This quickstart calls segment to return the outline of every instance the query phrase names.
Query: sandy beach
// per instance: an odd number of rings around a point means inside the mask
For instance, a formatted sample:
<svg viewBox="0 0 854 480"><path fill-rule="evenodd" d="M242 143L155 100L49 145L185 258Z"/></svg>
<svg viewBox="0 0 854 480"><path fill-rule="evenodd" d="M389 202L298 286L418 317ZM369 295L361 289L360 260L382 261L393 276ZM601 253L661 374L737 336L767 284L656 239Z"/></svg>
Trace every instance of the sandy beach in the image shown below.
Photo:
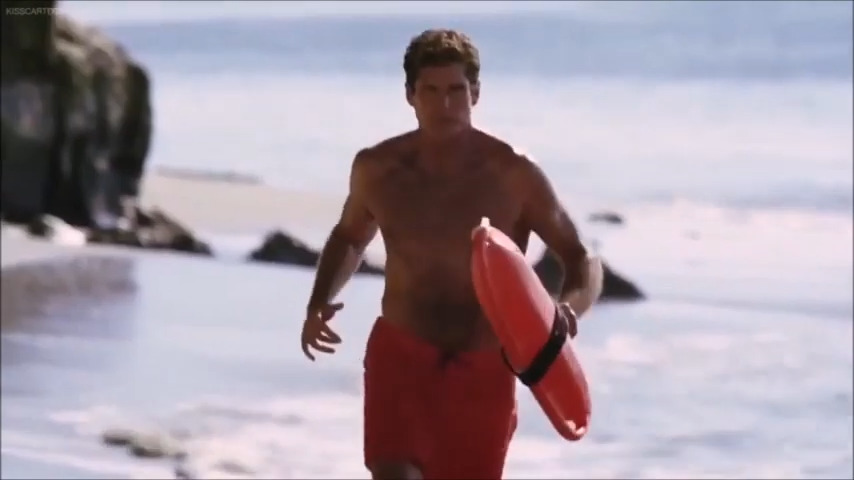
<svg viewBox="0 0 854 480"><path fill-rule="evenodd" d="M141 203L143 207L159 206L194 229L215 231L225 233L256 232L298 225L302 228L329 229L335 222L343 204L344 194L338 197L303 191L278 189L271 186L202 178L183 178L154 171L146 176L143 183Z"/></svg>

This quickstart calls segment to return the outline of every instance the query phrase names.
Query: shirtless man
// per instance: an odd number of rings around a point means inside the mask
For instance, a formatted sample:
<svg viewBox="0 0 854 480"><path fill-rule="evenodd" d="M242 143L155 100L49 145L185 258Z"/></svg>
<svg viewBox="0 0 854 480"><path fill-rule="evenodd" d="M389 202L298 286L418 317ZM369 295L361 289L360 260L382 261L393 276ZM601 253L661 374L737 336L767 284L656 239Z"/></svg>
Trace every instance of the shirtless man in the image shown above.
<svg viewBox="0 0 854 480"><path fill-rule="evenodd" d="M524 250L533 231L559 256L567 272L560 300L565 303L570 293L582 286L586 253L573 224L541 169L507 143L471 126L471 112L479 97L479 53L467 36L452 30L428 30L413 39L405 53L406 97L418 120L418 128L359 151L352 163L348 196L341 215L322 251L302 333L302 350L313 361L312 349L330 354L341 340L327 323L343 305L332 301L361 262L362 253L378 231L382 232L387 254L381 312L368 338L364 362L364 460L374 479L501 479L508 445L516 427L515 378L503 362L497 341L476 300L470 273L471 232L485 215ZM560 311L569 322L572 336L576 331L575 318L563 302Z"/></svg>

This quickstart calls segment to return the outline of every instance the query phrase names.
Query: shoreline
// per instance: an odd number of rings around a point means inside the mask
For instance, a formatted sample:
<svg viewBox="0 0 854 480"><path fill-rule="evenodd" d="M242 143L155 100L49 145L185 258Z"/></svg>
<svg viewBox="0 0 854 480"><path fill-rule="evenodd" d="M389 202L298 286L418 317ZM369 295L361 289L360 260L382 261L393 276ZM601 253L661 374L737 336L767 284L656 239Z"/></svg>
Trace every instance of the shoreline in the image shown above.
<svg viewBox="0 0 854 480"><path fill-rule="evenodd" d="M334 224L343 199L317 193L283 190L259 183L244 180L245 175L191 170L168 169L147 174L143 180L139 205L144 209L158 208L185 226L202 240L218 246L217 240L237 238L244 238L251 243L243 254L248 255L251 250L260 246L265 236L275 230L280 230L295 236L307 244L316 247L318 232L325 232ZM41 238L30 237L22 226L2 223L1 235L0 268L5 270L9 267L26 263L36 263L72 256L115 256L163 254L192 258L198 256L174 251L151 250L115 245L96 244L72 245ZM223 255L215 252L213 259L218 260L233 258L230 251ZM370 255L371 260L375 260L375 255Z"/></svg>

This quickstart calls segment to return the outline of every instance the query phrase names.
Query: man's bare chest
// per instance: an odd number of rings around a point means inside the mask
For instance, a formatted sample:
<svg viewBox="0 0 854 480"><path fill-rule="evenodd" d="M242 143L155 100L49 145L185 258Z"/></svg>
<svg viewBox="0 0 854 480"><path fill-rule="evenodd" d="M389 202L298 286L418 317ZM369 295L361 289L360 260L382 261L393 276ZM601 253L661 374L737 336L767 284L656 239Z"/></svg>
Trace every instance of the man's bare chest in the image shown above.
<svg viewBox="0 0 854 480"><path fill-rule="evenodd" d="M388 241L417 239L467 242L469 234L484 216L489 217L494 225L500 228L512 229L518 219L521 207L508 184L499 175L488 172L447 177L418 175L391 175L375 193L376 204L373 209L384 238Z"/></svg>

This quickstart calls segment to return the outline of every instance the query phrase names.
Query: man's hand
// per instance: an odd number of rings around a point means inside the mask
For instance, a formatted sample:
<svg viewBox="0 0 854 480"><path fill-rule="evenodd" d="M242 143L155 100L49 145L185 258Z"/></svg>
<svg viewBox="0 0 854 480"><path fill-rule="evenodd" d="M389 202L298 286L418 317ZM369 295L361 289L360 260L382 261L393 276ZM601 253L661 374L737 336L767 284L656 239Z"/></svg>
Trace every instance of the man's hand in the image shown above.
<svg viewBox="0 0 854 480"><path fill-rule="evenodd" d="M574 338L578 332L577 317L571 306L567 303L562 302L557 304L558 313L563 319L567 321L569 334L570 338Z"/></svg>
<svg viewBox="0 0 854 480"><path fill-rule="evenodd" d="M316 359L309 348L325 353L334 353L335 350L329 345L336 345L341 343L341 337L329 327L328 322L334 317L335 313L343 308L343 303L335 303L337 304L325 305L318 307L309 307L303 327L301 338L302 349L304 353L312 362Z"/></svg>

